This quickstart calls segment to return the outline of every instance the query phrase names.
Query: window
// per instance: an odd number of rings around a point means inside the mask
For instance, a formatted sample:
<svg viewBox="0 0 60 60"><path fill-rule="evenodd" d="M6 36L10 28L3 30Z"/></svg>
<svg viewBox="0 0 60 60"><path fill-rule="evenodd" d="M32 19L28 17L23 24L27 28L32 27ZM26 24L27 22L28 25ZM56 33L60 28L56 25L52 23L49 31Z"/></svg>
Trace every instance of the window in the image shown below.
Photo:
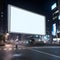
<svg viewBox="0 0 60 60"><path fill-rule="evenodd" d="M60 14L58 17L58 20L60 20Z"/></svg>
<svg viewBox="0 0 60 60"><path fill-rule="evenodd" d="M55 9L57 6L57 4L55 3L51 6L51 10Z"/></svg>
<svg viewBox="0 0 60 60"><path fill-rule="evenodd" d="M54 23L52 27L52 35L55 36L56 34L56 23Z"/></svg>

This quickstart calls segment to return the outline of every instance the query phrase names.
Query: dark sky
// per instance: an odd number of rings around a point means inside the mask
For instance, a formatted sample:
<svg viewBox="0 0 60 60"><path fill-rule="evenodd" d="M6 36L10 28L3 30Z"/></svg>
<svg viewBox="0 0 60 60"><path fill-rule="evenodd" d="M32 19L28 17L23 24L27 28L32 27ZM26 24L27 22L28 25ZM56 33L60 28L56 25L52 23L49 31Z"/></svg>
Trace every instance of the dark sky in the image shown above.
<svg viewBox="0 0 60 60"><path fill-rule="evenodd" d="M5 3L5 5L8 4L12 4L25 9L35 12L41 14L46 14L46 12L48 12L51 8L50 4L51 5L56 1L54 0L4 0L3 6Z"/></svg>

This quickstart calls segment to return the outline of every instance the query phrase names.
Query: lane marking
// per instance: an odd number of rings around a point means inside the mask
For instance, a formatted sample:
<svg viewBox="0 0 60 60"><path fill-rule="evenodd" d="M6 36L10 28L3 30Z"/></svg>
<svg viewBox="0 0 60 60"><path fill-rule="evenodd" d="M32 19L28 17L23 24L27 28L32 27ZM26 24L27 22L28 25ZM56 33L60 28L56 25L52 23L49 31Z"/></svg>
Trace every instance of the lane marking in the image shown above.
<svg viewBox="0 0 60 60"><path fill-rule="evenodd" d="M23 56L22 55L22 54L14 54L13 57Z"/></svg>
<svg viewBox="0 0 60 60"><path fill-rule="evenodd" d="M28 49L39 53L40 53L51 56L57 58L59 58L60 60L60 56L52 54L46 52L33 49Z"/></svg>

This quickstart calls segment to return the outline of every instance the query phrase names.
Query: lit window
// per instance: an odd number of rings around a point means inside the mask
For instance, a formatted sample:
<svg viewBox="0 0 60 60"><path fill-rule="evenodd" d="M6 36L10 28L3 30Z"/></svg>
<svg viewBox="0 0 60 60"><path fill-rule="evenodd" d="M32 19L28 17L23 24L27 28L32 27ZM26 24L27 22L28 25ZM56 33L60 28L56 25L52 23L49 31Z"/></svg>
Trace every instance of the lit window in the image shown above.
<svg viewBox="0 0 60 60"><path fill-rule="evenodd" d="M52 18L54 19L52 20L54 20L58 17L56 16Z"/></svg>
<svg viewBox="0 0 60 60"><path fill-rule="evenodd" d="M56 23L54 23L52 27L52 35L55 36L56 34Z"/></svg>
<svg viewBox="0 0 60 60"><path fill-rule="evenodd" d="M58 10L54 12L53 15L58 13L60 11Z"/></svg>
<svg viewBox="0 0 60 60"><path fill-rule="evenodd" d="M52 11L54 9L58 6L56 5L58 4L54 3L51 8Z"/></svg>
<svg viewBox="0 0 60 60"><path fill-rule="evenodd" d="M60 14L58 17L59 21L60 19Z"/></svg>

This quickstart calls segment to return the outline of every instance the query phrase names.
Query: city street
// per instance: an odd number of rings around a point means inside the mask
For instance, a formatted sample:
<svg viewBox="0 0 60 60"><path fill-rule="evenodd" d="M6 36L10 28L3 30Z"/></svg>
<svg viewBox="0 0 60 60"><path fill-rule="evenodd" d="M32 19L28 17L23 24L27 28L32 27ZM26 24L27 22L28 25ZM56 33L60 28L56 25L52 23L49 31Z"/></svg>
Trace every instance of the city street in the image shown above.
<svg viewBox="0 0 60 60"><path fill-rule="evenodd" d="M60 0L0 0L0 60L60 60Z"/></svg>
<svg viewBox="0 0 60 60"><path fill-rule="evenodd" d="M60 52L59 54L60 50L60 47L58 46L53 46L55 47L49 46L44 46L40 47L19 47L18 49L14 48L10 48L4 47L6 48L0 48L0 60L60 60Z"/></svg>

